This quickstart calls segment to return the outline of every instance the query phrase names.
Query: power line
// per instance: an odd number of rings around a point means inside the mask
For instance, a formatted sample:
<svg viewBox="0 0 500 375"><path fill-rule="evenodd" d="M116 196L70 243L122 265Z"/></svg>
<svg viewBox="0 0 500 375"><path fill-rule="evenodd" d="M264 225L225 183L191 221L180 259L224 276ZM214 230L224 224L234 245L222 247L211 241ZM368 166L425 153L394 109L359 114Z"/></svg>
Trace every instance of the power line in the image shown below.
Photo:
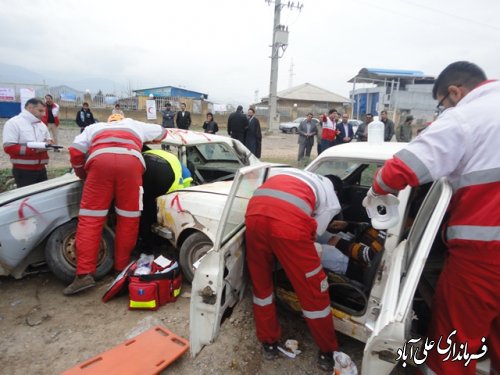
<svg viewBox="0 0 500 375"><path fill-rule="evenodd" d="M454 18L460 19L483 27L487 27L495 30L500 31L500 28L489 24L484 23L472 18L469 18L462 16L446 12L442 10L430 7L425 5L413 3L413 2L406 0L401 0L404 2L415 7L416 7L428 10L437 13L441 15L445 15L449 17Z"/></svg>

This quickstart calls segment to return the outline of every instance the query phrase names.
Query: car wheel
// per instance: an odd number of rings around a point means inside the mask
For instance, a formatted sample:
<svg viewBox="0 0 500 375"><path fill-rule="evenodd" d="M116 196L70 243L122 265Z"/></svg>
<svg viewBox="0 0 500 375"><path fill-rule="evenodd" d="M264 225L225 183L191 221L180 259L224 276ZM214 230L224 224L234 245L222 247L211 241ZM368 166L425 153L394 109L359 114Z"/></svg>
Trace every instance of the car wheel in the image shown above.
<svg viewBox="0 0 500 375"><path fill-rule="evenodd" d="M182 270L185 277L189 282L192 282L194 274L193 264L197 261L203 256L213 247L213 243L207 236L200 232L196 232L188 236L181 246L180 251L179 259Z"/></svg>
<svg viewBox="0 0 500 375"><path fill-rule="evenodd" d="M295 134L299 133L298 132L298 129L296 127L292 127L294 128L291 128L290 133Z"/></svg>
<svg viewBox="0 0 500 375"><path fill-rule="evenodd" d="M76 271L76 257L75 238L77 226L77 220L73 220L60 226L54 230L48 239L45 249L45 258L49 268L56 277L67 283L73 281ZM113 256L114 246L114 236L112 230L105 226L101 237L95 277L97 280L103 277L112 269L114 262Z"/></svg>

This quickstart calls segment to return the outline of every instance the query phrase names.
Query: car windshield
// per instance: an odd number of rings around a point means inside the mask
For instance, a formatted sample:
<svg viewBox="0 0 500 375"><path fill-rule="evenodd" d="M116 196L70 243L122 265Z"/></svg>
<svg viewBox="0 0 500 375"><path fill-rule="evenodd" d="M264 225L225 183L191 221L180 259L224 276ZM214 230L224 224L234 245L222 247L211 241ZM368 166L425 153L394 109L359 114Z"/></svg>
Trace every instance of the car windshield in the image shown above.
<svg viewBox="0 0 500 375"><path fill-rule="evenodd" d="M328 159L316 166L310 171L323 175L327 175L332 174L338 176L343 180L347 178L351 173L359 168L362 163L356 161L341 159Z"/></svg>
<svg viewBox="0 0 500 375"><path fill-rule="evenodd" d="M195 146L197 150L201 153L204 159L208 161L212 161L216 160L219 161L227 161L238 162L239 160L237 156L233 150L226 144L222 143L207 143L205 144L200 144Z"/></svg>

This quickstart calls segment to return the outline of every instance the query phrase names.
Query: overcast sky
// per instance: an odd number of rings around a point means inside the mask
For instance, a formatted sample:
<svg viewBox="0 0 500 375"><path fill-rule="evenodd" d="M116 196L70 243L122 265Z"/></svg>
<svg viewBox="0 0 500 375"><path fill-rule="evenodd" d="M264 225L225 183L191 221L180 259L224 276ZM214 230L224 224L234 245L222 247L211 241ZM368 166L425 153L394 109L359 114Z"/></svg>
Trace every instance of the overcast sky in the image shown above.
<svg viewBox="0 0 500 375"><path fill-rule="evenodd" d="M270 52L274 7L263 0L159 0L155 1L103 0L0 0L0 62L23 67L45 75L71 77L75 80L91 76L104 77L115 81L122 90L171 85L208 93L210 101L248 104L269 94ZM291 64L293 60L293 86L308 82L347 97L352 85L347 83L362 67L372 67L419 70L429 75L437 75L448 63L459 60L470 60L481 66L490 78L500 78L500 26L497 22L500 11L500 0L304 0L302 11L283 9L280 22L289 28L289 46L280 62L278 90L289 88Z"/></svg>

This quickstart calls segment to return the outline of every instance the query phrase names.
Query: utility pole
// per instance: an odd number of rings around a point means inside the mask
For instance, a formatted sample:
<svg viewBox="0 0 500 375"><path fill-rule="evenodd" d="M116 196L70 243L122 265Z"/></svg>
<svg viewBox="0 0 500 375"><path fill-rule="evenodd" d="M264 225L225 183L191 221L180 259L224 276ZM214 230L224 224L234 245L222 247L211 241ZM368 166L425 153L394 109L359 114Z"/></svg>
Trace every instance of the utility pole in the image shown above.
<svg viewBox="0 0 500 375"><path fill-rule="evenodd" d="M293 70L294 66L293 59L292 57L289 71L289 82L288 86L290 89L293 85L293 77L295 74Z"/></svg>
<svg viewBox="0 0 500 375"><path fill-rule="evenodd" d="M259 99L259 91L258 89L254 91L254 103L257 104Z"/></svg>
<svg viewBox="0 0 500 375"><path fill-rule="evenodd" d="M300 11L303 6L301 3L288 2L282 5L281 0L274 0L274 5L275 5L274 12L273 35L271 49L271 66L270 81L269 104L268 131L269 133L278 128L279 120L279 116L277 113L277 90L278 74L279 60L283 55L288 45L288 28L280 24L280 16L282 8L285 7L292 9L296 8ZM273 1L273 0L264 0L270 5Z"/></svg>

